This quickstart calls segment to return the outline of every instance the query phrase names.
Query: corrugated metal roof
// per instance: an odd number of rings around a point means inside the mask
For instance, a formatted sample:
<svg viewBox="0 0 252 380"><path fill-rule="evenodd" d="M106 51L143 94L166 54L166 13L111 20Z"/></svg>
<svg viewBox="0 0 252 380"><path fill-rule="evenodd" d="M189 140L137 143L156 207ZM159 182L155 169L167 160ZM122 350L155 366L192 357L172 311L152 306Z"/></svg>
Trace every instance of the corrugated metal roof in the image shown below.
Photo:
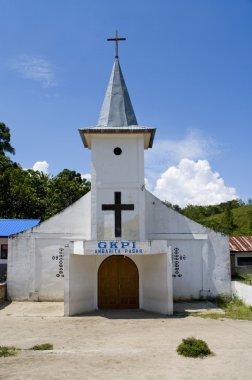
<svg viewBox="0 0 252 380"><path fill-rule="evenodd" d="M240 236L238 237L230 237L229 241L230 251L237 252L252 252L252 236Z"/></svg>
<svg viewBox="0 0 252 380"><path fill-rule="evenodd" d="M0 236L7 236L21 232L26 230L39 224L40 220L38 219L0 219Z"/></svg>

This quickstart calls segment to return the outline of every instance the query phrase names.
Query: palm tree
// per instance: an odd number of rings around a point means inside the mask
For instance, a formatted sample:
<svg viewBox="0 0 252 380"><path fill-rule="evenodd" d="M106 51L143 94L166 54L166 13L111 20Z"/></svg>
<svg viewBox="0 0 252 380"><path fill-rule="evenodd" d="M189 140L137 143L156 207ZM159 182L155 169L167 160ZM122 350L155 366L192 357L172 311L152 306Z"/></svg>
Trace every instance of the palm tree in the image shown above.
<svg viewBox="0 0 252 380"><path fill-rule="evenodd" d="M15 154L15 149L11 146L10 141L10 136L11 138L10 131L10 130L4 123L0 122L0 156L5 156L5 152L12 153L10 154Z"/></svg>

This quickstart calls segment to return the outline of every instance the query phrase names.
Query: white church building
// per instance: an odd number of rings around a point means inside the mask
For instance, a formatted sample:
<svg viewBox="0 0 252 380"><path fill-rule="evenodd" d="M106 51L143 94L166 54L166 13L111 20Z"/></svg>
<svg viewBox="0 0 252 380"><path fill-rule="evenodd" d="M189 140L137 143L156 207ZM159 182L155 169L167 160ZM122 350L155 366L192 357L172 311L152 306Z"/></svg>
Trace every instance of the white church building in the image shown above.
<svg viewBox="0 0 252 380"><path fill-rule="evenodd" d="M213 297L223 293L231 295L229 246L228 237L196 223L170 208L144 188L144 150L151 148L154 141L155 129L138 125L119 62L117 53L99 119L96 126L78 130L85 147L91 150L91 191L61 212L33 228L9 238L8 277L8 296L13 300L50 301L65 301L65 315L75 315L105 308L112 309L124 309L137 308L164 314L173 314L173 300Z"/></svg>

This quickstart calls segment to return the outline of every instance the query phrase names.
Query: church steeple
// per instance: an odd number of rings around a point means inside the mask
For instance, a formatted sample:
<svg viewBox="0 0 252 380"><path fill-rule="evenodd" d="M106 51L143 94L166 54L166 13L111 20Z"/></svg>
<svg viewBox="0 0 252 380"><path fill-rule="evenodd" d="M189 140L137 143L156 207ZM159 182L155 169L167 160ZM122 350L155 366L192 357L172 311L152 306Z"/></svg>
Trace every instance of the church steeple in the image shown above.
<svg viewBox="0 0 252 380"><path fill-rule="evenodd" d="M108 41L115 41L115 60L107 89L101 110L97 125L92 127L80 129L79 130L84 146L90 149L92 148L92 142L95 136L106 136L116 134L117 136L121 135L135 135L135 137L142 135L144 139L144 150L152 147L155 132L155 128L149 128L138 125L137 121L129 95L122 72L119 62L118 53L118 41L123 41L127 38L119 38L117 31L115 38L109 38Z"/></svg>
<svg viewBox="0 0 252 380"><path fill-rule="evenodd" d="M91 197L92 216L91 221L91 240L109 240L120 239L145 241L145 203L144 180L144 150L152 147L155 129L138 125L118 59L118 41L123 40L117 37L109 40L116 42L116 56L97 126L85 128L79 130L84 146L92 150L92 161L91 180L92 184Z"/></svg>
<svg viewBox="0 0 252 380"><path fill-rule="evenodd" d="M97 127L109 127L107 128L125 127L137 125L137 121L123 76L121 68L119 62L118 57L116 57L105 96L97 125Z"/></svg>

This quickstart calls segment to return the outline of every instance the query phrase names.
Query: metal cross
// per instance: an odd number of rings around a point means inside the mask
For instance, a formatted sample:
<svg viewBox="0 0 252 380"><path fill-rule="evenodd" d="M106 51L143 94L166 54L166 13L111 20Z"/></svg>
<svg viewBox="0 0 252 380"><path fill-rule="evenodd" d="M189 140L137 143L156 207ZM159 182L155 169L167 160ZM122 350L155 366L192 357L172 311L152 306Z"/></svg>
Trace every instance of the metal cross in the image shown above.
<svg viewBox="0 0 252 380"><path fill-rule="evenodd" d="M123 41L127 39L125 38L118 38L118 33L116 30L116 34L115 38L108 38L107 41L115 41L116 45L115 43L116 51L115 59L116 58L118 58L118 41Z"/></svg>
<svg viewBox="0 0 252 380"><path fill-rule="evenodd" d="M121 192L115 192L114 195L115 204L103 204L102 206L102 210L104 211L108 210L112 210L114 211L115 219L115 237L121 237L121 212L123 211L130 210L134 210L134 204L121 204Z"/></svg>

